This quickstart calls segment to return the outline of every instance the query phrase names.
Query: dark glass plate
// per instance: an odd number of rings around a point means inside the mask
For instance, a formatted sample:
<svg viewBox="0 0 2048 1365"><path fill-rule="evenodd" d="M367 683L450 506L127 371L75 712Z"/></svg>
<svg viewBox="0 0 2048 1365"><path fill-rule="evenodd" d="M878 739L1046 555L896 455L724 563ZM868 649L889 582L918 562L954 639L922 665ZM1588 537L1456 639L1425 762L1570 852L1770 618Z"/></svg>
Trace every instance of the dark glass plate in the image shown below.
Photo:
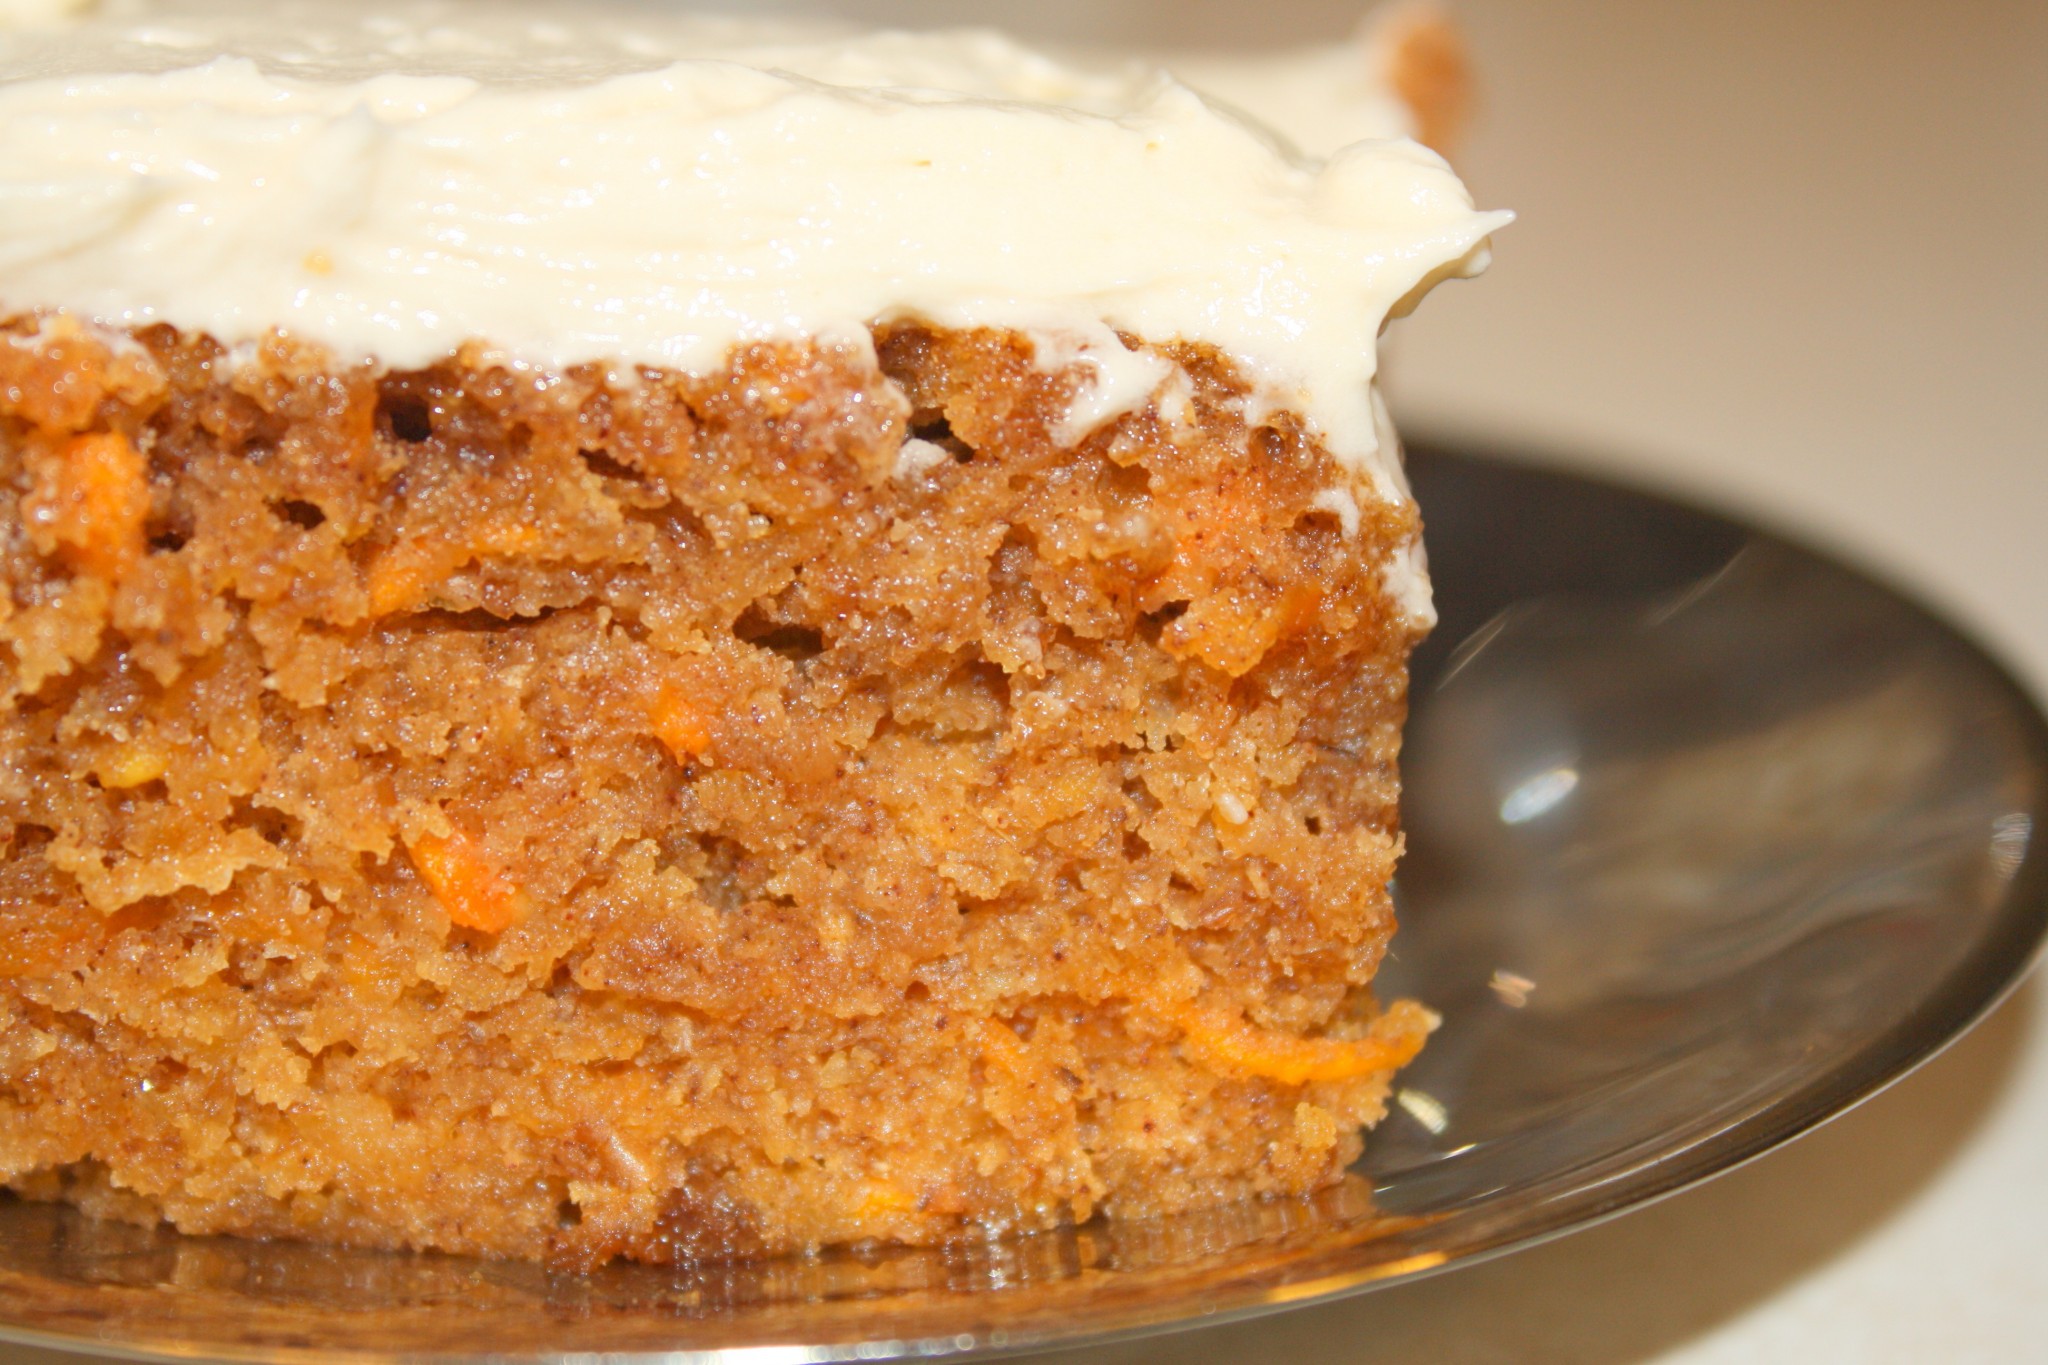
<svg viewBox="0 0 2048 1365"><path fill-rule="evenodd" d="M54 1207L0 1201L0 1337L132 1354L311 1360L784 1349L748 1360L870 1359L1050 1345L1216 1320L1395 1282L1577 1229L1730 1168L1853 1105L1935 1053L2007 993L2037 951L2048 915L2048 869L2032 838L2048 811L2048 730L2001 668L1921 608L1816 553L1679 505L1582 479L1421 449L1410 468L1426 513L1444 625L1416 661L1400 933L1385 988L1426 999L1446 1016L1348 1182L1313 1200L1242 1205L1179 1220L1107 1225L947 1251L885 1250L689 1270L618 1266L589 1277L554 1276L534 1267L202 1239L93 1223Z"/></svg>

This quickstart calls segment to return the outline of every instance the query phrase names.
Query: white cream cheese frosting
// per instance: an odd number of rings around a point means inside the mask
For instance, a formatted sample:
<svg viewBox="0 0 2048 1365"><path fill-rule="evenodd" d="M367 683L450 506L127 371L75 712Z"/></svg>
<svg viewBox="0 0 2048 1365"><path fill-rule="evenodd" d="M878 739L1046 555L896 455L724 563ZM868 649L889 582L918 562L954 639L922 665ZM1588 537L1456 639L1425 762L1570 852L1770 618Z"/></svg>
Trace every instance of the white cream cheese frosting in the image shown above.
<svg viewBox="0 0 2048 1365"><path fill-rule="evenodd" d="M279 331L398 368L427 364L476 339L517 360L554 368L594 360L711 371L739 341L790 336L864 337L868 324L901 318L1026 331L1046 365L1092 371L1062 434L1073 439L1145 401L1168 377L1162 363L1126 349L1117 334L1208 342L1233 356L1268 404L1302 413L1351 472L1385 498L1406 496L1375 382L1378 331L1438 280L1476 272L1505 213L1480 213L1440 157L1392 133L1398 115L1367 89L1351 101L1369 138L1313 160L1157 67L1069 68L984 31L861 34L603 6L325 0L110 0L78 16L67 0L0 0L0 312L58 307L116 328L167 322L237 344ZM1428 617L1427 581L1413 555L1389 567L1389 588L1415 618Z"/></svg>
<svg viewBox="0 0 2048 1365"><path fill-rule="evenodd" d="M1356 141L1418 137L1422 130L1416 112L1398 95L1389 67L1395 60L1403 23L1435 13L1426 3L1402 3L1367 16L1349 40L1250 53L1206 49L1175 52L1163 59L1176 75L1206 94L1217 97L1285 136L1299 151L1320 157Z"/></svg>
<svg viewBox="0 0 2048 1365"><path fill-rule="evenodd" d="M0 0L0 27L50 24L67 18L89 7L91 0Z"/></svg>

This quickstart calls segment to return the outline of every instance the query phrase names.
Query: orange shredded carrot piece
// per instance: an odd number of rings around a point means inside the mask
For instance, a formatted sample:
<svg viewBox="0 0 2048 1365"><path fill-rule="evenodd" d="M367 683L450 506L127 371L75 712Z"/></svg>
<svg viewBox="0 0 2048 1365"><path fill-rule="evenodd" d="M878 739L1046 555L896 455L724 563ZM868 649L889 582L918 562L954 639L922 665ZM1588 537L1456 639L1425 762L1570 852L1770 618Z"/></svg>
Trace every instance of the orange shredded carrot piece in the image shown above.
<svg viewBox="0 0 2048 1365"><path fill-rule="evenodd" d="M169 756L162 751L145 746L138 742L119 747L93 769L99 777L103 786L119 790L131 789L165 776L170 766Z"/></svg>
<svg viewBox="0 0 2048 1365"><path fill-rule="evenodd" d="M523 897L489 858L480 844L459 830L447 837L425 834L408 845L411 858L422 880L456 925L486 933L499 933L524 916Z"/></svg>
<svg viewBox="0 0 2048 1365"><path fill-rule="evenodd" d="M533 548L542 538L534 527L514 523L488 522L476 526L466 541L444 546L431 554L402 548L389 551L371 567L367 587L372 616L384 616L414 606L438 580L484 557L517 555Z"/></svg>
<svg viewBox="0 0 2048 1365"><path fill-rule="evenodd" d="M710 748L712 737L706 716L674 686L662 686L649 706L649 721L653 734L678 759L700 757Z"/></svg>
<svg viewBox="0 0 2048 1365"><path fill-rule="evenodd" d="M126 437L118 433L95 433L70 438L50 457L35 461L35 485L24 505L32 523L41 521L80 569L109 578L117 578L140 558L146 547L146 523L150 505L146 459Z"/></svg>
<svg viewBox="0 0 2048 1365"><path fill-rule="evenodd" d="M886 1214L897 1214L913 1212L917 1206L915 1198L907 1191L896 1186L879 1182L871 1182L855 1212L856 1216L864 1219Z"/></svg>
<svg viewBox="0 0 2048 1365"><path fill-rule="evenodd" d="M372 616L389 615L412 603L424 589L430 573L424 565L395 563L385 558L372 567L368 588Z"/></svg>
<svg viewBox="0 0 2048 1365"><path fill-rule="evenodd" d="M1361 1039L1298 1038L1257 1027L1242 1018L1188 1003L1171 1006L1163 1012L1184 1030L1183 1046L1207 1066L1291 1085L1355 1079L1403 1067L1419 1053L1436 1019L1420 1005L1406 1000L1393 1003L1373 1024L1371 1034Z"/></svg>
<svg viewBox="0 0 2048 1365"><path fill-rule="evenodd" d="M1028 1079L1033 1069L1032 1057L1027 1045L1010 1027L998 1020L988 1019L981 1022L980 1038L983 1055L1014 1077Z"/></svg>

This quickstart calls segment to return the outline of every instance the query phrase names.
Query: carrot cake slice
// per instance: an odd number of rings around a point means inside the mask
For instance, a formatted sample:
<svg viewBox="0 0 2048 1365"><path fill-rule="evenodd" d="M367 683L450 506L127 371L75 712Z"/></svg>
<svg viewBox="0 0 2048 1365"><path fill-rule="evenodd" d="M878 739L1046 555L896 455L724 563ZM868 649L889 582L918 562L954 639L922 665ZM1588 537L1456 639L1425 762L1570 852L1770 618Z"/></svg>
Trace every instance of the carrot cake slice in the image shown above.
<svg viewBox="0 0 2048 1365"><path fill-rule="evenodd" d="M192 3L50 8L0 33L0 1174L20 1193L191 1230L595 1264L757 1254L869 1239L922 1242L1312 1190L1342 1172L1431 1018L1369 990L1389 938L1406 655L1433 620L1413 507L1374 380L1377 333L1440 279L1475 271L1504 215L1479 213L1440 158L1407 139L1367 140L1311 161L1157 69L1071 70L988 33L827 35L591 6Z"/></svg>

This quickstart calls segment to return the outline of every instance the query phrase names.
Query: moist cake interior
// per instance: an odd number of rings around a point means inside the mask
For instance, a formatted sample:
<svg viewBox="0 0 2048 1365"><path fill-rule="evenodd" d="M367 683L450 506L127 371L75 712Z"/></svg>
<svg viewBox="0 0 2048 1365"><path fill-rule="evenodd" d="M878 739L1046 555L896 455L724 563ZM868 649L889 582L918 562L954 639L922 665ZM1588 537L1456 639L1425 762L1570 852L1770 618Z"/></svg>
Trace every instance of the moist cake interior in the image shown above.
<svg viewBox="0 0 2048 1365"><path fill-rule="evenodd" d="M0 1176L24 1193L187 1229L593 1263L748 1255L874 1238L917 1243L1311 1190L1339 1174L1430 1021L1416 1005L1378 1006L1367 988L1394 925L1386 889L1398 848L1396 761L1413 627L1383 583L1389 556L1417 533L1413 504L1375 498L1288 412L1257 403L1228 359L1200 344L1143 347L1175 371L1153 399L1072 446L1059 439L1082 374L1044 367L1015 331L885 327L859 343L747 345L709 376L633 367L521 368L474 347L424 370L388 370L275 339L241 351L163 326L115 335L48 313L16 316L0 341Z"/></svg>

